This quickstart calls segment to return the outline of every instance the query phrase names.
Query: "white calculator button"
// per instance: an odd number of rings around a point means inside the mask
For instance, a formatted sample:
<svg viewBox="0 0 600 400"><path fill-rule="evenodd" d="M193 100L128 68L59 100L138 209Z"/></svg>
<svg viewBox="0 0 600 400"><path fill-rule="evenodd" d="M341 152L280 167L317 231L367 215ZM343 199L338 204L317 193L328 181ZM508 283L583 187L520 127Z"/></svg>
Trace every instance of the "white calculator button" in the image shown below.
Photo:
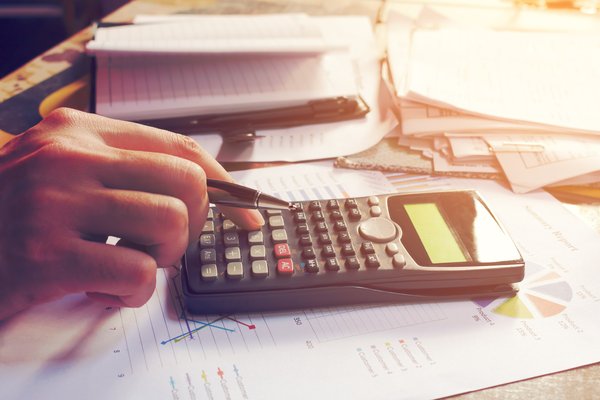
<svg viewBox="0 0 600 400"><path fill-rule="evenodd" d="M205 219L209 220L213 220L214 218L214 213L213 209L209 209L208 213L207 214L207 218Z"/></svg>
<svg viewBox="0 0 600 400"><path fill-rule="evenodd" d="M224 232L232 232L236 231L237 227L234 222L228 219L224 219L222 224L222 228Z"/></svg>
<svg viewBox="0 0 600 400"><path fill-rule="evenodd" d="M229 262L226 269L228 278L235 279L239 279L243 278L243 264L240 262Z"/></svg>
<svg viewBox="0 0 600 400"><path fill-rule="evenodd" d="M250 231L252 232L248 232L248 242L251 244L262 244L264 241L263 235L262 231Z"/></svg>
<svg viewBox="0 0 600 400"><path fill-rule="evenodd" d="M389 256L393 256L395 254L399 252L399 248L397 244L395 243L388 243L385 248L386 252Z"/></svg>
<svg viewBox="0 0 600 400"><path fill-rule="evenodd" d="M284 220L282 216L270 216L268 222L269 220L269 227L272 229L282 228L284 225Z"/></svg>
<svg viewBox="0 0 600 400"><path fill-rule="evenodd" d="M373 217L377 217L381 216L382 212L381 208L378 206L372 206L370 209L370 215Z"/></svg>
<svg viewBox="0 0 600 400"><path fill-rule="evenodd" d="M399 253L398 253L394 255L392 261L394 267L399 268L403 268L406 264L406 260L403 254Z"/></svg>
<svg viewBox="0 0 600 400"><path fill-rule="evenodd" d="M288 239L286 231L283 229L276 229L271 232L271 236L274 243L278 243L287 242Z"/></svg>
<svg viewBox="0 0 600 400"><path fill-rule="evenodd" d="M251 269L253 276L260 277L264 277L268 276L268 265L266 260L256 260L252 262Z"/></svg>
<svg viewBox="0 0 600 400"><path fill-rule="evenodd" d="M376 196L372 196L368 197L368 202L369 206L375 206L379 205L379 198Z"/></svg>
<svg viewBox="0 0 600 400"><path fill-rule="evenodd" d="M202 231L202 233L214 233L214 222L212 221L206 221L203 226Z"/></svg>
<svg viewBox="0 0 600 400"><path fill-rule="evenodd" d="M241 260L241 251L239 247L227 247L229 248L225 248L225 260L228 261L237 261Z"/></svg>
<svg viewBox="0 0 600 400"><path fill-rule="evenodd" d="M396 227L390 220L380 217L372 218L360 223L359 228L359 234L366 239L378 243L386 243L397 237L398 232Z"/></svg>
<svg viewBox="0 0 600 400"><path fill-rule="evenodd" d="M216 264L206 264L201 266L201 276L202 280L207 281L213 281L217 279L218 275L217 267Z"/></svg>
<svg viewBox="0 0 600 400"><path fill-rule="evenodd" d="M263 259L267 258L266 257L266 249L264 245L252 245L250 248L250 256L252 260Z"/></svg>
<svg viewBox="0 0 600 400"><path fill-rule="evenodd" d="M266 212L267 215L270 216L280 215L282 214L281 210L279 210L267 209Z"/></svg>

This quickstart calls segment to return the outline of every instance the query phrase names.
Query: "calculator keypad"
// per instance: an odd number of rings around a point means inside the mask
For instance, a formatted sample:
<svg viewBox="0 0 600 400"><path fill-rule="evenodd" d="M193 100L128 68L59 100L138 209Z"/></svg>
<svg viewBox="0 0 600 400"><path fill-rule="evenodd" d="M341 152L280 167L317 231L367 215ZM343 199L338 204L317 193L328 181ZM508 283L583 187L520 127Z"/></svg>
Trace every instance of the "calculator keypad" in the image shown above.
<svg viewBox="0 0 600 400"><path fill-rule="evenodd" d="M377 195L366 198L314 201L295 203L296 211L262 210L266 223L260 230L247 232L240 229L216 209L212 209L196 243L190 246L186 253L188 281L192 291L258 290L328 283L341 283L345 280L351 281L361 274L376 278L378 271L402 270L407 261L398 240L401 233L398 227L389 220L382 217L386 211Z"/></svg>

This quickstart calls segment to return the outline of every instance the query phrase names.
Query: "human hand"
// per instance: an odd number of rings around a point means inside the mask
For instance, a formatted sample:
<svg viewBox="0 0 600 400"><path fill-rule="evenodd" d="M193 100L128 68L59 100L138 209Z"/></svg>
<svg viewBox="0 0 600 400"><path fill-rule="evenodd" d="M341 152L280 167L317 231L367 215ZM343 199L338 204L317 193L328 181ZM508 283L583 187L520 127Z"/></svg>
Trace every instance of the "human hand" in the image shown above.
<svg viewBox="0 0 600 400"><path fill-rule="evenodd" d="M67 109L61 109L52 113L37 125L11 141L0 150L0 319L34 304L61 297L68 293L87 292L89 296L113 305L140 306L148 300L154 291L157 267L177 264L190 239L198 236L205 220L209 205L206 193L206 177L232 181L227 172L190 138L162 130ZM256 229L265 222L257 211L223 207L224 212L242 228ZM92 239L115 235L133 246L111 246Z"/></svg>

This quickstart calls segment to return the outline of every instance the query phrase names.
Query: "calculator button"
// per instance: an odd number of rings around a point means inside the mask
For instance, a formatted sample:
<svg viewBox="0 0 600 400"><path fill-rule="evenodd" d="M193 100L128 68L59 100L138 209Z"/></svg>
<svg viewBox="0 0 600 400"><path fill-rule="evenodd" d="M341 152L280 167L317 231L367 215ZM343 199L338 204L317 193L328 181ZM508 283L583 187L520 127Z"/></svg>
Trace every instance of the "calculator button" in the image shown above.
<svg viewBox="0 0 600 400"><path fill-rule="evenodd" d="M285 258L283 259L279 259L277 263L277 271L279 274L286 275L292 275L294 270L292 260L289 258Z"/></svg>
<svg viewBox="0 0 600 400"><path fill-rule="evenodd" d="M403 268L406 264L406 260L403 254L399 253L398 253L394 255L392 261L394 267L399 268Z"/></svg>
<svg viewBox="0 0 600 400"><path fill-rule="evenodd" d="M326 245L322 247L321 254L323 258L335 257L335 254L336 256L335 250L332 245Z"/></svg>
<svg viewBox="0 0 600 400"><path fill-rule="evenodd" d="M318 222L315 226L315 231L318 232L328 232L328 229L326 224L324 223L326 222Z"/></svg>
<svg viewBox="0 0 600 400"><path fill-rule="evenodd" d="M287 242L288 239L286 231L283 229L276 229L271 232L271 237L274 243L278 243Z"/></svg>
<svg viewBox="0 0 600 400"><path fill-rule="evenodd" d="M274 245L274 253L276 258L283 258L290 257L291 255L290 249L288 244L286 243L280 243Z"/></svg>
<svg viewBox="0 0 600 400"><path fill-rule="evenodd" d="M268 218L269 227L272 229L282 228L284 225L284 220L282 216L272 216Z"/></svg>
<svg viewBox="0 0 600 400"><path fill-rule="evenodd" d="M216 250L214 249L202 249L200 252L200 258L201 264L212 264L216 263Z"/></svg>
<svg viewBox="0 0 600 400"><path fill-rule="evenodd" d="M334 231L339 232L345 231L348 229L343 221L336 221L334 224Z"/></svg>
<svg viewBox="0 0 600 400"><path fill-rule="evenodd" d="M370 208L370 213L371 217L377 217L381 216L382 212L381 208L378 206L374 206Z"/></svg>
<svg viewBox="0 0 600 400"><path fill-rule="evenodd" d="M330 271L338 271L340 270L340 266L337 259L335 258L328 258L325 263L325 268Z"/></svg>
<svg viewBox="0 0 600 400"><path fill-rule="evenodd" d="M216 243L216 239L214 234L201 234L199 240L199 244L201 248L207 248L214 247Z"/></svg>
<svg viewBox="0 0 600 400"><path fill-rule="evenodd" d="M321 209L321 205L319 201L310 201L309 204L309 210L312 211L320 211Z"/></svg>
<svg viewBox="0 0 600 400"><path fill-rule="evenodd" d="M337 242L340 244L349 243L352 241L348 232L339 232L337 238Z"/></svg>
<svg viewBox="0 0 600 400"><path fill-rule="evenodd" d="M376 196L369 196L368 199L368 205L371 206L378 206L380 203L379 198Z"/></svg>
<svg viewBox="0 0 600 400"><path fill-rule="evenodd" d="M202 233L214 233L214 222L212 221L205 221L205 222L202 229Z"/></svg>
<svg viewBox="0 0 600 400"><path fill-rule="evenodd" d="M253 276L258 277L264 277L268 276L268 265L266 260L256 260L252 262L251 267L251 271Z"/></svg>
<svg viewBox="0 0 600 400"><path fill-rule="evenodd" d="M213 209L209 209L207 215L206 219L209 220L213 220L214 218L214 213Z"/></svg>
<svg viewBox="0 0 600 400"><path fill-rule="evenodd" d="M266 215L269 216L273 216L280 215L282 214L281 210L267 209L266 211Z"/></svg>
<svg viewBox="0 0 600 400"><path fill-rule="evenodd" d="M324 217L321 211L316 211L314 212L313 212L311 217L312 221L317 222L319 222L324 221Z"/></svg>
<svg viewBox="0 0 600 400"><path fill-rule="evenodd" d="M341 250L341 254L345 256L353 256L356 254L354 249L351 243L346 243L342 245Z"/></svg>
<svg viewBox="0 0 600 400"><path fill-rule="evenodd" d="M399 248L397 244L395 243L388 243L385 248L386 252L389 256L393 256L395 254L399 252Z"/></svg>
<svg viewBox="0 0 600 400"><path fill-rule="evenodd" d="M298 224L296 228L296 232L300 235L309 233L309 229L307 224L301 223L303 224Z"/></svg>
<svg viewBox="0 0 600 400"><path fill-rule="evenodd" d="M311 273L315 273L319 271L318 262L314 259L309 259L305 261L304 266L304 270L307 272Z"/></svg>
<svg viewBox="0 0 600 400"><path fill-rule="evenodd" d="M320 233L318 236L318 243L322 245L327 245L332 243L330 235L327 233Z"/></svg>
<svg viewBox="0 0 600 400"><path fill-rule="evenodd" d="M248 240L249 244L260 244L264 243L264 239L262 231L250 231L252 232L248 232Z"/></svg>
<svg viewBox="0 0 600 400"><path fill-rule="evenodd" d="M312 246L312 242L311 238L309 234L304 234L306 235L301 235L299 239L299 244L302 246Z"/></svg>
<svg viewBox="0 0 600 400"><path fill-rule="evenodd" d="M330 215L331 222L332 221L339 221L343 220L343 216L341 211L337 210L332 210L329 215Z"/></svg>
<svg viewBox="0 0 600 400"><path fill-rule="evenodd" d="M345 208L345 209L349 210L351 209L355 209L359 206L358 205L355 199L347 199L344 204Z"/></svg>
<svg viewBox="0 0 600 400"><path fill-rule="evenodd" d="M368 254L365 259L365 263L368 268L378 268L380 265L380 263L376 255L374 254Z"/></svg>
<svg viewBox="0 0 600 400"><path fill-rule="evenodd" d="M351 256L347 257L344 264L346 269L352 270L359 269L360 265L360 264L358 260L355 256Z"/></svg>
<svg viewBox="0 0 600 400"><path fill-rule="evenodd" d="M302 258L306 260L312 259L316 258L316 256L313 248L311 246L310 248L306 248L302 250Z"/></svg>
<svg viewBox="0 0 600 400"><path fill-rule="evenodd" d="M266 257L266 249L264 245L253 245L251 246L250 247L250 258L253 260L261 259L265 259Z"/></svg>
<svg viewBox="0 0 600 400"><path fill-rule="evenodd" d="M370 254L374 254L375 252L375 250L373 244L370 242L363 242L361 245L361 253L364 255Z"/></svg>
<svg viewBox="0 0 600 400"><path fill-rule="evenodd" d="M396 237L398 232L396 227L390 220L380 217L378 218L372 218L362 222L358 229L360 236L368 240L378 243L385 243L390 241Z"/></svg>
<svg viewBox="0 0 600 400"><path fill-rule="evenodd" d="M222 223L222 230L225 232L235 232L237 229L237 227L234 222L228 219L224 219Z"/></svg>
<svg viewBox="0 0 600 400"><path fill-rule="evenodd" d="M338 200L332 199L327 201L327 206L326 206L328 210L337 210L339 209L339 205L337 201Z"/></svg>
<svg viewBox="0 0 600 400"><path fill-rule="evenodd" d="M307 221L306 216L307 215L303 212L295 212L294 215L294 222L299 223L304 223Z"/></svg>
<svg viewBox="0 0 600 400"><path fill-rule="evenodd" d="M201 266L201 279L205 281L213 281L217 279L218 277L218 273L216 264L206 264Z"/></svg>
<svg viewBox="0 0 600 400"><path fill-rule="evenodd" d="M292 202L291 205L293 209L298 211L302 211L302 203L298 202Z"/></svg>
<svg viewBox="0 0 600 400"><path fill-rule="evenodd" d="M348 213L348 216L351 221L358 221L360 220L362 216L359 210L355 208L351 209L350 209Z"/></svg>
<svg viewBox="0 0 600 400"><path fill-rule="evenodd" d="M243 278L243 264L240 262L229 262L227 265L226 269L227 277L231 279L239 279Z"/></svg>
<svg viewBox="0 0 600 400"><path fill-rule="evenodd" d="M238 246L240 243L238 234L235 232L228 232L223 234L223 242L226 247L233 246Z"/></svg>
<svg viewBox="0 0 600 400"><path fill-rule="evenodd" d="M241 251L239 247L227 247L229 248L225 248L224 254L225 256L225 260L228 261L240 261L241 259Z"/></svg>

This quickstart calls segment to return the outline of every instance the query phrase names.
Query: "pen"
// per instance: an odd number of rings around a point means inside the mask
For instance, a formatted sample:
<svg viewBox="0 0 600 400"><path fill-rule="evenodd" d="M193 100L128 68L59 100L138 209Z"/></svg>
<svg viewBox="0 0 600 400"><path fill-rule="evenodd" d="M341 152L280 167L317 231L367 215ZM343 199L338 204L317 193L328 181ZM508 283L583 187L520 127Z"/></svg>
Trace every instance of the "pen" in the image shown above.
<svg viewBox="0 0 600 400"><path fill-rule="evenodd" d="M284 210L295 210L295 207L289 202L264 193L260 191L237 184L213 179L207 179L208 193L209 199L211 203L221 205L243 208L262 208Z"/></svg>

